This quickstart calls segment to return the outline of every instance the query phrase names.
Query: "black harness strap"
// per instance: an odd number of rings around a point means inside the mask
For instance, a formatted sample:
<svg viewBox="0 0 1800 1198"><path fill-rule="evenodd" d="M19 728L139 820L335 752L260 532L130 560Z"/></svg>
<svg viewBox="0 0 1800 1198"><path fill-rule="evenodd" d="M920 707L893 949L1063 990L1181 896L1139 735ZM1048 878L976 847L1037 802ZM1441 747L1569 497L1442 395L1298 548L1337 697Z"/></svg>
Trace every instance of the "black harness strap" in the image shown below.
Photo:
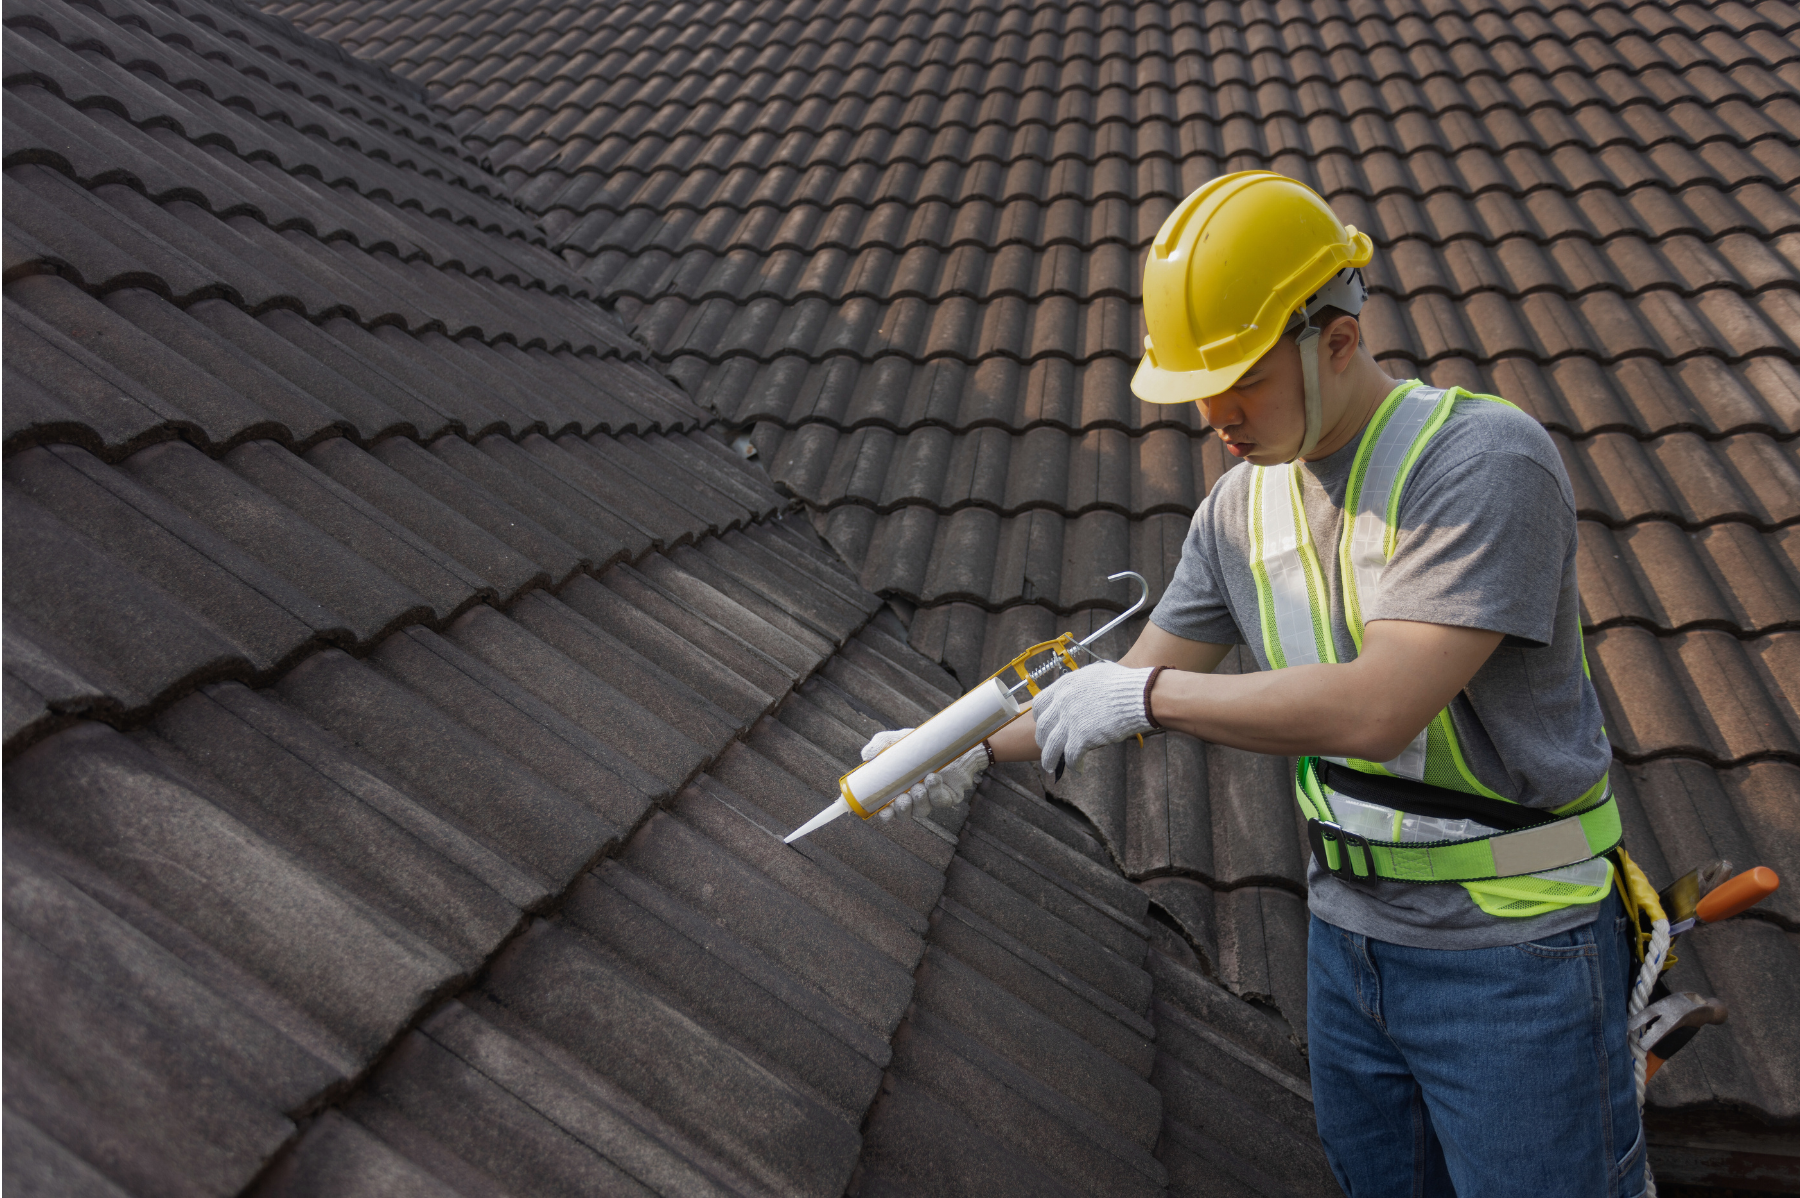
<svg viewBox="0 0 1800 1198"><path fill-rule="evenodd" d="M1472 818L1490 827L1513 830L1553 821L1560 817L1549 811L1452 790L1412 779L1365 773L1321 759L1316 759L1320 782L1332 790L1362 801L1375 803L1412 814L1441 818Z"/></svg>

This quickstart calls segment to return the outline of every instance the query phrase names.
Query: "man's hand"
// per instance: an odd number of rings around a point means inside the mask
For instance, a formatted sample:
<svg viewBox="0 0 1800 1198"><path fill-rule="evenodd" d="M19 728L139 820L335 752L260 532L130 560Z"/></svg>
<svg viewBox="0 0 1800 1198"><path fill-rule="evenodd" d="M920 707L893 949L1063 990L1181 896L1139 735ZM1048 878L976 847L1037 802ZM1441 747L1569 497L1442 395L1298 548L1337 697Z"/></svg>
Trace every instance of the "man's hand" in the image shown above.
<svg viewBox="0 0 1800 1198"><path fill-rule="evenodd" d="M891 820L896 810L903 813L914 812L921 816L928 815L935 808L946 810L966 800L989 763L986 749L977 745L938 771L928 774L878 813L883 821ZM867 762L914 730L907 728L878 732L861 750L861 758Z"/></svg>
<svg viewBox="0 0 1800 1198"><path fill-rule="evenodd" d="M1042 767L1059 777L1064 765L1078 769L1087 751L1151 729L1145 706L1145 690L1152 673L1151 668L1134 669L1103 660L1061 677L1037 695L1032 706Z"/></svg>

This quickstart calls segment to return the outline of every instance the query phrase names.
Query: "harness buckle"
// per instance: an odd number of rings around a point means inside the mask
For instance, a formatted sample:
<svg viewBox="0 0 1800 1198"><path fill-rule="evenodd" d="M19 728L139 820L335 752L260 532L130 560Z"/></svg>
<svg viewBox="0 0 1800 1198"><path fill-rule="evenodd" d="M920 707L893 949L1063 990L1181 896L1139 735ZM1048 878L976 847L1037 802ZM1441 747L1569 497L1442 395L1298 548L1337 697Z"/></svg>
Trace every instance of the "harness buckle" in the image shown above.
<svg viewBox="0 0 1800 1198"><path fill-rule="evenodd" d="M1313 818L1307 821L1307 829L1313 855L1322 869L1348 883L1355 885L1371 885L1379 880L1373 865L1373 856L1366 837L1347 830L1337 823ZM1364 872L1356 872L1356 855L1351 849L1359 849ZM1336 865L1331 863L1335 855Z"/></svg>

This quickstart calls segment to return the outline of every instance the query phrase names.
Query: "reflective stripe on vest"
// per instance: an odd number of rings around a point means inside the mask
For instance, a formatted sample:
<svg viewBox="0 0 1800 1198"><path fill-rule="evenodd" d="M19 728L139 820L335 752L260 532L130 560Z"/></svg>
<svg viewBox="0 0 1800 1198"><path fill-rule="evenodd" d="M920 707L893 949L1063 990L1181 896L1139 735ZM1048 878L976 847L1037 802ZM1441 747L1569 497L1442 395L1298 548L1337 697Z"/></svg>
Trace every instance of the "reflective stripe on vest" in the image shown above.
<svg viewBox="0 0 1800 1198"><path fill-rule="evenodd" d="M1307 816L1332 828L1350 828L1348 874L1422 882L1505 882L1469 887L1483 908L1499 914L1528 914L1605 897L1611 866L1593 859L1618 842L1620 820L1606 777L1555 813L1567 818L1504 834L1472 820L1436 820L1345 797L1321 784L1304 758L1296 778L1296 796ZM1400 497L1410 470L1460 398L1506 401L1424 386L1416 381L1395 388L1374 413L1356 454L1346 489L1338 574L1347 628L1359 651L1362 647L1364 598L1376 595L1385 566L1397 547ZM1304 512L1297 464L1252 468L1249 514L1252 555L1264 649L1272 668L1337 662L1328 586ZM1352 759L1331 759L1362 772L1395 775L1490 798L1505 799L1477 780L1465 759L1446 708L1393 760L1379 764ZM1320 847L1324 856L1337 857L1337 842L1328 837ZM1326 860L1326 867L1343 872L1338 861Z"/></svg>

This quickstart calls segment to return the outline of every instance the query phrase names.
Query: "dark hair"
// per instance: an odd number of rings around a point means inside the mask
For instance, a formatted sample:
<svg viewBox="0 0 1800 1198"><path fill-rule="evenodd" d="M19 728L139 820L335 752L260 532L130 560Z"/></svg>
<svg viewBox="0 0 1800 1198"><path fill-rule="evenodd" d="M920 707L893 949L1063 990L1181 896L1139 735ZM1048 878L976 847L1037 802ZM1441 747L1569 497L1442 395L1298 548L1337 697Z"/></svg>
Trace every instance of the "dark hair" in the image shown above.
<svg viewBox="0 0 1800 1198"><path fill-rule="evenodd" d="M1332 322L1342 317L1349 316L1360 321L1360 317L1335 306L1327 305L1313 314L1312 319L1313 325L1322 330ZM1305 327L1303 323L1291 326L1284 334L1286 336L1296 336Z"/></svg>

